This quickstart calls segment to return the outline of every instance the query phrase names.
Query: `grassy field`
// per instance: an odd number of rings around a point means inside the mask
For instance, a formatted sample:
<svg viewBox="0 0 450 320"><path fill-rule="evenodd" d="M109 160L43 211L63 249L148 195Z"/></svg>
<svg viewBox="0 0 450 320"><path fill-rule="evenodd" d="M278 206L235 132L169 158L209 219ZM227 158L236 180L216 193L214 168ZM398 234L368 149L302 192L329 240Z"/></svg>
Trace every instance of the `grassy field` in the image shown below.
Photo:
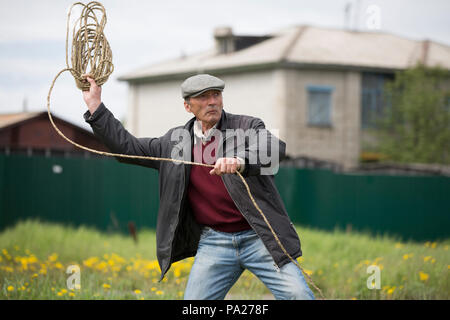
<svg viewBox="0 0 450 320"><path fill-rule="evenodd" d="M156 257L155 233L151 230L141 230L138 234L138 244L134 243L130 236L104 233L85 227L76 228L34 221L25 221L0 233L0 299L182 299L193 258L186 259L173 265L163 282L158 282L160 272ZM340 231L326 232L297 227L302 243L303 257L297 259L328 299L450 299L450 255L449 250L450 240L423 243L405 242L386 236L373 237L359 233L347 233ZM246 271L231 290L227 299L267 299L272 297L271 293L256 277ZM80 267L80 287L70 290L66 283L70 275L65 272L72 264ZM367 279L373 273L366 273L369 265L377 265L380 270L380 289L367 289Z"/></svg>

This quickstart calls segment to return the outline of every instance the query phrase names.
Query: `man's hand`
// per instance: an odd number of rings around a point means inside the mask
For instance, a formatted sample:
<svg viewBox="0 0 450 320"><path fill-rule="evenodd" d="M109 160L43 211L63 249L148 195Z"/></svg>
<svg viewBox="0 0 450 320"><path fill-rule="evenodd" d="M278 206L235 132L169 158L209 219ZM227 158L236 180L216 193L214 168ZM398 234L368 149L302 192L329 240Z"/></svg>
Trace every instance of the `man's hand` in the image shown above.
<svg viewBox="0 0 450 320"><path fill-rule="evenodd" d="M211 175L219 175L219 176L226 173L236 173L240 168L240 163L238 159L236 158L219 158L216 162L214 167L210 172Z"/></svg>
<svg viewBox="0 0 450 320"><path fill-rule="evenodd" d="M90 84L90 89L87 91L83 91L83 98L91 114L92 115L97 109L101 103L101 89L89 75L83 75L84 78L85 76Z"/></svg>

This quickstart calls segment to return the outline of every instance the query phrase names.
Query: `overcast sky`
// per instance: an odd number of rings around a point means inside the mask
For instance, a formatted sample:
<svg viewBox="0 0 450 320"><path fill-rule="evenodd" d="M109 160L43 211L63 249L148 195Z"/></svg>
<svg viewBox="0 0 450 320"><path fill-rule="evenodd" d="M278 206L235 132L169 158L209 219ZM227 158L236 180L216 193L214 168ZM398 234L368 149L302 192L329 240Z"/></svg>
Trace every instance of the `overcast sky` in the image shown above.
<svg viewBox="0 0 450 320"><path fill-rule="evenodd" d="M367 23L369 18L368 7L375 5L380 11L379 31L392 33L414 39L430 39L450 46L450 0L411 1L405 0L223 0L168 0L164 1L142 0L103 0L108 19L105 32L113 52L114 72L103 88L103 101L118 119L126 117L127 84L117 81L117 77L142 66L177 57L183 54L187 55L208 49L213 46L213 30L219 26L231 26L235 34L269 34L294 25L306 25L345 28L345 8L347 3L351 4L350 28L368 31ZM65 37L67 10L74 1L60 0L0 0L0 113L19 112L26 106L29 111L45 111L47 93L53 77L65 66ZM71 75L67 73L59 79L52 94L52 110L55 115L89 129L81 115L87 110ZM182 107L182 102L180 97L180 112Z"/></svg>

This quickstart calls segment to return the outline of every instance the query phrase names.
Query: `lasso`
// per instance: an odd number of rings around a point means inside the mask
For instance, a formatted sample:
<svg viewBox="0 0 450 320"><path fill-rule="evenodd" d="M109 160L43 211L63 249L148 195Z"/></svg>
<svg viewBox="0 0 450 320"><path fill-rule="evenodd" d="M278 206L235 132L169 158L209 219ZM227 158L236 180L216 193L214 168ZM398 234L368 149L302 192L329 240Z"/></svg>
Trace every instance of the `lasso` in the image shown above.
<svg viewBox="0 0 450 320"><path fill-rule="evenodd" d="M113 72L112 55L109 44L103 32L106 22L106 13L102 4L93 0L86 5L79 2L75 3L70 7L67 19L66 42L66 68L60 71L53 80L48 93L47 100L47 106L48 114L51 124L60 136L70 143L81 149L105 156L161 161L166 161L214 168L214 165L200 163L168 158L120 154L100 151L86 147L75 142L68 138L58 129L53 120L50 110L50 100L52 91L56 81L61 74L67 71L70 71L76 82L77 87L84 91L88 91L90 87L89 82L82 75L89 74L99 86L105 83L108 79L109 75ZM276 241L284 253L303 273L316 290L320 293L322 299L325 299L320 289L316 286L311 278L303 269L296 260L292 258L282 244L274 230L252 195L249 186L240 172L236 172L245 186L248 194L254 206L260 214L269 228ZM80 17L76 20L73 32L71 57L72 67L69 66L68 51L69 26L71 11L77 4L83 7ZM101 20L98 19L96 12L101 13ZM79 24L79 29L75 32L75 27Z"/></svg>

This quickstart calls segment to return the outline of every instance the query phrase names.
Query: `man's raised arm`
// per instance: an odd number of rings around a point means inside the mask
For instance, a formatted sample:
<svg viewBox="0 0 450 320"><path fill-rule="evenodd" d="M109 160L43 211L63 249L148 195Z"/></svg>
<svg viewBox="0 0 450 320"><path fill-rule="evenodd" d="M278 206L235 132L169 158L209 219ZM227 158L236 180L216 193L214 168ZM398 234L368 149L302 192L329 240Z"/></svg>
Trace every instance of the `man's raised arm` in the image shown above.
<svg viewBox="0 0 450 320"><path fill-rule="evenodd" d="M85 121L90 124L96 137L98 137L113 153L117 153L131 155L161 157L161 151L160 140L157 138L137 138L130 134L106 107L101 101L101 87L98 86L93 79L87 76L90 86L89 91L83 91L83 98L89 110L84 115ZM134 164L159 169L159 161L146 160L126 158L116 157L119 162Z"/></svg>

